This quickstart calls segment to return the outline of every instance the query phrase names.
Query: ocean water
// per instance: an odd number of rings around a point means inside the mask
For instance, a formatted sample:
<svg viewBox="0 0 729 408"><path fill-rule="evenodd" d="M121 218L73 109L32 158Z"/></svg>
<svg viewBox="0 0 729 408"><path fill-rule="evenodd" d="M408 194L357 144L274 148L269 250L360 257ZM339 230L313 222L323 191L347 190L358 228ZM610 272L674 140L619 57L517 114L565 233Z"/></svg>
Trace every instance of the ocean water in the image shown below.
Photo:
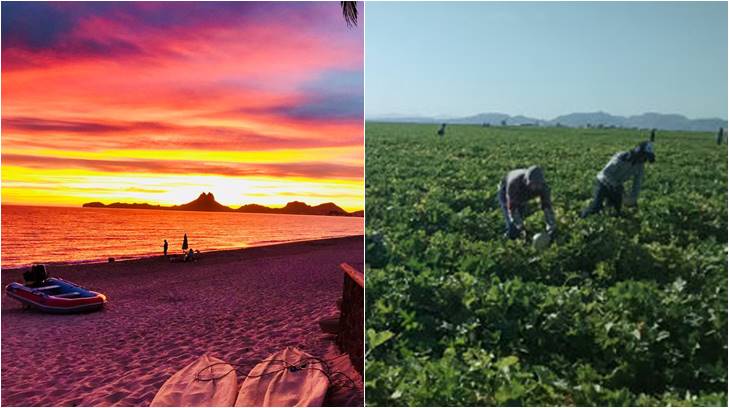
<svg viewBox="0 0 729 408"><path fill-rule="evenodd" d="M182 254L183 234L187 233L189 246L202 252L211 250L240 248L285 242L346 236L363 234L364 219L360 217L342 217L204 212L121 209L40 207L3 205L2 209L1 264L3 268L23 266L35 263L66 263L106 261L110 256L118 260L162 254L163 239L169 242L168 254Z"/></svg>

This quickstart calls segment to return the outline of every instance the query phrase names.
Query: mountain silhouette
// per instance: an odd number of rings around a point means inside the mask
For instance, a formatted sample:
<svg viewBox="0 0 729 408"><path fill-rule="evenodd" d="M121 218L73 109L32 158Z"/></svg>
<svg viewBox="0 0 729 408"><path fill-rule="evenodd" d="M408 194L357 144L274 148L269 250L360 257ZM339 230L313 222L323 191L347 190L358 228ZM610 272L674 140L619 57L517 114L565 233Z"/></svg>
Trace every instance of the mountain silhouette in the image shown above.
<svg viewBox="0 0 729 408"><path fill-rule="evenodd" d="M303 202L297 201L289 202L282 208L273 208L255 204L250 204L244 205L237 209L225 206L217 202L212 193L207 193L203 192L194 200L188 203L180 205L168 206L153 205L145 203L123 203L117 202L106 205L100 202L92 202L83 204L82 207L89 208L116 208L137 209L160 210L195 211L218 212L233 212L279 214L306 215L341 216L345 216L364 217L364 211L357 211L350 213L335 204L331 202L320 204L315 206L311 206Z"/></svg>
<svg viewBox="0 0 729 408"><path fill-rule="evenodd" d="M271 208L255 204L245 205L234 211L240 212L257 213L290 214L311 215L351 216L359 216L355 213L349 213L332 202L320 204L315 206L311 206L305 203L297 201L286 203L286 206L282 208Z"/></svg>
<svg viewBox="0 0 729 408"><path fill-rule="evenodd" d="M614 115L605 112L599 111L597 112L579 112L562 115L550 120L533 118L520 115L512 116L502 113L482 113L470 116L450 118L438 117L410 117L390 115L384 117L367 119L371 121L409 123L427 123L474 124L488 124L492 126L498 126L504 123L513 126L531 125L544 126L593 127L614 127L644 129L651 129L683 131L707 131L714 132L720 127L727 128L727 120L719 118L691 119L679 114L665 114L650 112L626 117Z"/></svg>
<svg viewBox="0 0 729 408"><path fill-rule="evenodd" d="M614 116L604 112L598 111L600 112L588 113L574 113L559 116L548 122L551 124L556 124L558 123L565 126L574 127L598 126L601 125L605 127L611 126L620 127L626 126L626 121L624 117ZM656 126L646 126L651 128Z"/></svg>
<svg viewBox="0 0 729 408"><path fill-rule="evenodd" d="M217 202L214 197L212 193L206 193L202 192L198 198L188 203L177 206L173 206L174 209L188 211L199 211L222 212L229 212L234 210Z"/></svg>

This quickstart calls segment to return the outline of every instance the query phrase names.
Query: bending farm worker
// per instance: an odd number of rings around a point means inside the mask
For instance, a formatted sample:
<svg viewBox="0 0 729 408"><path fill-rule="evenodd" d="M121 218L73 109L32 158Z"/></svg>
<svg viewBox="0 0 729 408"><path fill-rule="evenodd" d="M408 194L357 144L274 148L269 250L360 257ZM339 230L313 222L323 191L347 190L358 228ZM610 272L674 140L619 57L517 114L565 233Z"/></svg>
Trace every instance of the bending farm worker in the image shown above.
<svg viewBox="0 0 729 408"><path fill-rule="evenodd" d="M506 230L505 236L510 239L516 239L523 230L523 219L526 215L526 206L528 201L536 197L540 198L541 207L544 213L548 234L553 235L556 229L555 215L552 206L549 188L546 183L543 170L537 166L532 166L526 169L519 169L511 171L503 178L499 186L498 199L505 218Z"/></svg>
<svg viewBox="0 0 729 408"><path fill-rule="evenodd" d="M598 174L595 184L594 197L590 205L581 213L582 219L592 214L600 212L603 208L603 202L607 200L608 204L614 208L619 215L623 200L624 189L623 184L632 177L633 181L632 191L626 206L636 206L644 172L644 164L647 160L652 164L655 160L653 145L650 141L644 141L630 151L616 153Z"/></svg>

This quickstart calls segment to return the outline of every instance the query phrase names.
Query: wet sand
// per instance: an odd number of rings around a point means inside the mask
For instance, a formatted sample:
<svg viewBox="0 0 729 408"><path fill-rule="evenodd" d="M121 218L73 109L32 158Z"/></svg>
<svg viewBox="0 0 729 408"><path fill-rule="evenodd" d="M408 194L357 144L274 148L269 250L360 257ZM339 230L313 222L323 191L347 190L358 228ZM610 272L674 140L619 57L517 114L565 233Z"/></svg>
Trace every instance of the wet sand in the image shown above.
<svg viewBox="0 0 729 408"><path fill-rule="evenodd" d="M196 263L171 263L162 256L122 262L48 267L48 273L106 294L110 302L103 311L73 315L51 315L32 310L24 310L17 301L2 294L2 395L0 400L3 406L148 406L157 391L169 376L207 352L229 363L242 364L240 372L245 374L258 362L287 346L295 346L317 357L330 358L340 355L332 336L321 332L318 320L338 314L336 302L342 295L343 272L339 268L340 262L347 262L361 269L363 265L363 238L358 236L206 253ZM355 382L356 389L335 389L327 398L326 405L363 405L362 380L346 359L337 359L337 369L344 370ZM1 274L3 287L13 281L22 281L22 270L4 269Z"/></svg>

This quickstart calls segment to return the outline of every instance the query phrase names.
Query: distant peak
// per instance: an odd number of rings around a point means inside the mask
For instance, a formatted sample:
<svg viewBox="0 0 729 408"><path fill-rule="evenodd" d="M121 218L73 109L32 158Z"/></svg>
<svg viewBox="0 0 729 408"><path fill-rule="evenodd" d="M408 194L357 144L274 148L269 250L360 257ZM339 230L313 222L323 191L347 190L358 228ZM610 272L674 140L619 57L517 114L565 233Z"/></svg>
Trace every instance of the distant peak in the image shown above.
<svg viewBox="0 0 729 408"><path fill-rule="evenodd" d="M292 201L288 203L282 208L272 208L257 204L250 204L244 205L235 210L233 208L222 205L216 201L213 194L209 192L201 192L197 199L184 204L165 207L158 205L154 206L146 203L135 204L117 203L106 205L100 202L92 202L83 204L83 207L94 208L123 208L190 211L239 212L280 214L319 215L351 216L362 217L364 211L358 211L351 213L344 210L332 202L323 203L313 207L301 201Z"/></svg>
<svg viewBox="0 0 729 408"><path fill-rule="evenodd" d="M296 207L309 207L309 205L303 202L299 201L291 201L286 204L285 208Z"/></svg>
<svg viewBox="0 0 729 408"><path fill-rule="evenodd" d="M331 202L328 202L317 205L316 207L333 207L340 208L335 203Z"/></svg>

